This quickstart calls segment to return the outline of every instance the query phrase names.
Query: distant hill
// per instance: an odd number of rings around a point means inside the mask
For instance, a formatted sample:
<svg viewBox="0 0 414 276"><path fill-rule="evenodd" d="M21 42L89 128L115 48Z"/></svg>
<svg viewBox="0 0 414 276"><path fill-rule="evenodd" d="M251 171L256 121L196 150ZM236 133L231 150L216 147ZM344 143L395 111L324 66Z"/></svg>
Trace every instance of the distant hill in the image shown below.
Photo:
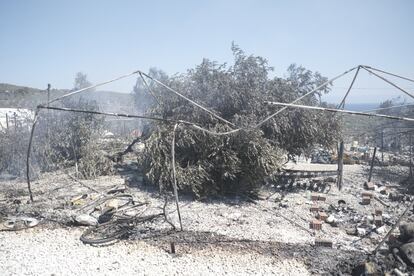
<svg viewBox="0 0 414 276"><path fill-rule="evenodd" d="M0 83L0 107L5 108L26 108L33 109L38 105L47 101L47 91L35 88L28 87L9 84L4 83ZM60 95L66 91L64 90L51 89L51 95Z"/></svg>
<svg viewBox="0 0 414 276"><path fill-rule="evenodd" d="M47 90L15 85L12 84L0 83L0 108L23 108L34 109L37 105L42 104L47 102ZM85 92L78 94L83 98L94 101L98 104L100 110L108 112L129 113L135 111L133 95L131 94L108 91L99 91ZM63 89L52 89L50 92L50 98L52 99L69 92L71 90Z"/></svg>

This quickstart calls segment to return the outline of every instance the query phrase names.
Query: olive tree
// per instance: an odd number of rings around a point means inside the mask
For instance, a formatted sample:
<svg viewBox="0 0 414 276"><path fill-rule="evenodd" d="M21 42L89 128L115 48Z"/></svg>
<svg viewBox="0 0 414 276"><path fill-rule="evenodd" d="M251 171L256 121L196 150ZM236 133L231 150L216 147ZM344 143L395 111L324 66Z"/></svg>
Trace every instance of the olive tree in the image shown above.
<svg viewBox="0 0 414 276"><path fill-rule="evenodd" d="M177 171L177 181L180 189L189 191L198 197L217 194L242 193L254 194L263 183L264 177L270 175L281 166L284 156L305 153L316 145L332 146L338 137L339 123L337 118L311 111L289 109L257 128L251 128L257 123L277 111L277 107L266 106L264 101L276 101L289 102L310 91L327 80L318 73L314 73L300 66L293 65L288 68L288 78L270 77L272 69L265 58L246 54L237 46L233 44L232 49L235 63L230 66L205 59L197 66L182 74L168 77L163 73L163 82L167 85L201 104L242 130L230 135L220 136L205 133L183 124L176 133L176 149L175 156ZM171 184L171 143L173 132L172 124L158 123L150 123L144 134L146 147L141 160L148 181L162 188L168 188ZM182 120L191 122L213 131L219 132L231 130L233 127L219 120L183 99L172 94L158 84L150 88L160 102L155 102L147 109L147 113L169 119ZM330 88L326 87L303 100L304 104L321 105L319 94L328 92ZM137 102L141 100L136 92Z"/></svg>

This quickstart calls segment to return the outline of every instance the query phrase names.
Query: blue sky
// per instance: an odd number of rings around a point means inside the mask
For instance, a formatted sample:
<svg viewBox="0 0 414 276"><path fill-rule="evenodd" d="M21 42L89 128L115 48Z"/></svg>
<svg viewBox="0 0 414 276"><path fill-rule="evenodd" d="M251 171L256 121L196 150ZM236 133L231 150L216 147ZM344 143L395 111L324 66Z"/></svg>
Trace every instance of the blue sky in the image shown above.
<svg viewBox="0 0 414 276"><path fill-rule="evenodd" d="M0 82L43 88L50 82L54 88L72 88L75 73L79 71L86 72L91 82L100 82L137 69L147 70L151 67L157 67L171 74L184 71L200 63L203 57L222 62L232 62L230 47L232 40L248 53L266 57L274 68L276 75L283 76L289 64L296 63L319 72L328 77L332 77L358 64L366 64L414 78L414 1L383 0L303 1L224 1L136 1L74 0L68 1L48 0L0 0ZM358 89L352 92L349 102L378 102L401 94L384 83L364 73L355 85ZM336 83L332 94L325 98L331 102L339 100L352 76ZM131 78L103 88L103 89L130 92L135 80ZM399 82L403 86L414 92L414 84Z"/></svg>

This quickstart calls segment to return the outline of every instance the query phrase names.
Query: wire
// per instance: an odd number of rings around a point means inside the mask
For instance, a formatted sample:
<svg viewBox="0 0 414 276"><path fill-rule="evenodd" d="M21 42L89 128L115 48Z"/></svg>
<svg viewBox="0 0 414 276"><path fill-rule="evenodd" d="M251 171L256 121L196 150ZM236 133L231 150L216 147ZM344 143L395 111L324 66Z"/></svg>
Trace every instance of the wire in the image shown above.
<svg viewBox="0 0 414 276"><path fill-rule="evenodd" d="M387 79L375 73L367 68L363 66L361 67L370 73L386 82L391 85L398 89L412 98L414 98L414 95L413 95L407 91L400 87L395 84Z"/></svg>
<svg viewBox="0 0 414 276"><path fill-rule="evenodd" d="M141 74L152 80L158 84L162 86L175 94L180 97L186 100L196 106L200 108L214 117L219 120L234 127L235 127L235 125L227 120L221 117L210 110L206 108L192 100L188 98L172 88L157 80L147 74L140 72L140 74Z"/></svg>
<svg viewBox="0 0 414 276"><path fill-rule="evenodd" d="M149 92L156 101L158 105L161 105L161 103L157 96L155 94L149 86L142 74L140 71L139 74L145 86Z"/></svg>
<svg viewBox="0 0 414 276"><path fill-rule="evenodd" d="M351 90L352 89L359 72L360 68L360 66L358 66L357 71L356 71L354 76L349 87L348 88L348 89L345 95L337 108L339 109L343 109L345 106L345 101Z"/></svg>
<svg viewBox="0 0 414 276"><path fill-rule="evenodd" d="M107 84L114 82L127 77L131 76L140 72L141 71L134 71L134 72L124 75L121 76L108 81L103 82L93 85L83 88L77 90L66 94L51 100L52 101L47 102L46 105L61 100L65 98L79 93L87 90L91 89Z"/></svg>
<svg viewBox="0 0 414 276"><path fill-rule="evenodd" d="M364 67L369 68L376 71L386 74L396 77L412 82L414 82L414 79L409 78L405 77L395 74L382 70L368 66L364 65Z"/></svg>
<svg viewBox="0 0 414 276"><path fill-rule="evenodd" d="M310 95L314 93L318 90L339 78L343 76L356 69L358 67L354 67L335 77L329 80L317 87L311 91L302 96L291 102L291 104L293 104ZM279 110L266 118L262 121L254 126L254 128L258 128L259 127L272 118L285 110L288 107L284 107Z"/></svg>
<svg viewBox="0 0 414 276"><path fill-rule="evenodd" d="M374 109L363 111L361 112L371 112L385 110L397 108L403 107L414 106L414 104L407 104L403 105L395 106L380 108Z"/></svg>
<svg viewBox="0 0 414 276"><path fill-rule="evenodd" d="M348 114L359 115L373 117L380 117L384 118L397 120L414 122L414 118L411 118L394 116L379 114L371 113L367 113L354 111L337 109L329 108L318 107L314 106L298 105L288 103L274 102L265 102L265 103L273 105L277 105L284 106L285 109L290 107L297 108L316 110L331 112L347 113Z"/></svg>

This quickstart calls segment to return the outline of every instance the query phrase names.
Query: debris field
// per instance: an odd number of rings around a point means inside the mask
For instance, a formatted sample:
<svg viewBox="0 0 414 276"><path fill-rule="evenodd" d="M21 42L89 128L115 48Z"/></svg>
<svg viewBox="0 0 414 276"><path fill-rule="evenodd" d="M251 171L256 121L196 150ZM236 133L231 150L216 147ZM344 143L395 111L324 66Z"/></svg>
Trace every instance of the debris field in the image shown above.
<svg viewBox="0 0 414 276"><path fill-rule="evenodd" d="M260 274L293 275L330 274L345 275L355 273L359 269L366 273L373 270L379 273L412 272L411 240L414 234L411 222L412 209L375 255L374 250L411 203L411 196L406 195L406 187L400 184L403 176L408 174L408 167L397 166L375 167L371 184L366 181L369 167L364 165L344 165L343 191L336 190L335 177L298 178L283 186L270 184L262 188L257 199L241 196L208 198L196 201L188 195L180 195L180 208L183 227L181 231L173 197L161 198L154 186L147 186L135 172L134 163L119 169L120 175L99 177L95 180L74 181L68 172L61 171L44 175L33 185L34 203L28 202L25 182L19 179L2 181L0 195L1 232L0 237L2 259L0 269L2 275L23 274L53 274L57 275L81 273L91 275L98 273L181 274L193 274L192 267L197 266L197 274ZM335 170L336 165L304 164L292 165L302 170Z"/></svg>

